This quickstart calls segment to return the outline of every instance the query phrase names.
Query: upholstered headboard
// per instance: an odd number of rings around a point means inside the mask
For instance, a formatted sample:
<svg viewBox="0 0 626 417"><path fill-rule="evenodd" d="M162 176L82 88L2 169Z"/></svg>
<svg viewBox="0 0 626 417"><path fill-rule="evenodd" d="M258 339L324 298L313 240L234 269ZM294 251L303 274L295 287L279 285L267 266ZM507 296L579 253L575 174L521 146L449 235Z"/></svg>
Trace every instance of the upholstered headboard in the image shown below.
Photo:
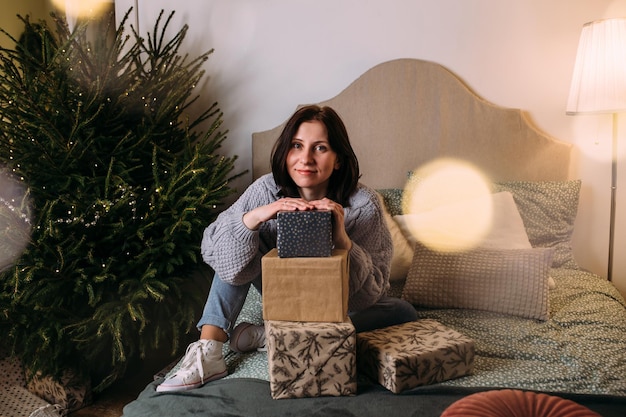
<svg viewBox="0 0 626 417"><path fill-rule="evenodd" d="M362 175L361 181L373 188L402 188L407 180L407 173L436 158L445 156L461 158L480 167L493 180L501 181L520 180L568 180L571 145L558 141L539 131L521 110L500 107L486 101L475 94L455 75L439 64L415 59L399 59L377 65L366 72L335 97L317 104L331 106L339 113L345 123L360 164ZM284 126L280 125L270 130L253 134L253 175L254 179L270 171L270 155L272 146Z"/></svg>

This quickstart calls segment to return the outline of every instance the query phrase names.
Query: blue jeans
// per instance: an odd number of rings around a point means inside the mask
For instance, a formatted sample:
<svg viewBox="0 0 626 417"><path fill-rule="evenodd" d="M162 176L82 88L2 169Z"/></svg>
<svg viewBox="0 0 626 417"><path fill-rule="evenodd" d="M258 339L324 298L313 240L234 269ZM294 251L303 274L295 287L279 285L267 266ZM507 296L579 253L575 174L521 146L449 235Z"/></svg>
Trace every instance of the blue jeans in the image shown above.
<svg viewBox="0 0 626 417"><path fill-rule="evenodd" d="M204 325L213 325L223 329L230 334L240 313L251 285L261 292L261 278L258 278L251 283L235 286L224 282L215 274L201 318L197 325L199 329ZM393 297L384 296L374 305L366 309L355 312L349 312L349 316L357 332L367 331L402 323L417 320L417 314L413 306L404 300Z"/></svg>

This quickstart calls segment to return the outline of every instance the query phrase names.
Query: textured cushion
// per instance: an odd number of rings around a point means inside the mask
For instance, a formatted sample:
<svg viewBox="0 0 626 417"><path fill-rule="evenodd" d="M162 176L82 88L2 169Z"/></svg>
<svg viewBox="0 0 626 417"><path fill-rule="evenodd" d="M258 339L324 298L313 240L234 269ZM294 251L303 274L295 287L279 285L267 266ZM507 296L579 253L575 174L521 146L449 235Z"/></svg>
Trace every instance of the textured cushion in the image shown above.
<svg viewBox="0 0 626 417"><path fill-rule="evenodd" d="M443 205L424 212L399 215L393 217L408 240L413 244L418 241L434 249L463 250L477 246L482 248L503 249L527 249L531 247L523 222L511 193L507 192L500 192Z"/></svg>
<svg viewBox="0 0 626 417"><path fill-rule="evenodd" d="M571 181L547 182L501 182L495 184L495 191L510 191L513 195L526 229L529 240L533 247L554 247L553 267L578 268L573 256L571 244L571 239L577 214L581 181L576 179Z"/></svg>
<svg viewBox="0 0 626 417"><path fill-rule="evenodd" d="M438 308L457 308L483 310L534 319L544 320L548 319L548 280L552 255L552 248L520 249L478 249L462 252L436 252L417 242L413 259L402 294L402 298L419 307Z"/></svg>
<svg viewBox="0 0 626 417"><path fill-rule="evenodd" d="M600 415L585 407L570 400L547 394L508 389L503 389L472 394L453 403L442 413L440 417L600 417Z"/></svg>
<svg viewBox="0 0 626 417"><path fill-rule="evenodd" d="M382 195L380 193L379 198L381 199L383 216L392 238L393 246L393 254L390 269L390 281L399 281L405 279L412 261L413 255L413 249L400 229L388 211L387 206Z"/></svg>

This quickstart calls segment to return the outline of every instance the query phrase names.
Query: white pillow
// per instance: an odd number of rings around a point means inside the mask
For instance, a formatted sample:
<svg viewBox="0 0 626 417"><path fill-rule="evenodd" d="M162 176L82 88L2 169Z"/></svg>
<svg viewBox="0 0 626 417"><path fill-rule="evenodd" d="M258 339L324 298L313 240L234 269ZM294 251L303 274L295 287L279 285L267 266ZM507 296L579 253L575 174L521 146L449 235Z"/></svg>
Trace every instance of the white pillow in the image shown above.
<svg viewBox="0 0 626 417"><path fill-rule="evenodd" d="M412 245L419 241L428 247L450 251L470 249L474 247L489 249L530 249L531 247L523 222L511 193L506 191L439 206L429 211L393 216L403 234Z"/></svg>

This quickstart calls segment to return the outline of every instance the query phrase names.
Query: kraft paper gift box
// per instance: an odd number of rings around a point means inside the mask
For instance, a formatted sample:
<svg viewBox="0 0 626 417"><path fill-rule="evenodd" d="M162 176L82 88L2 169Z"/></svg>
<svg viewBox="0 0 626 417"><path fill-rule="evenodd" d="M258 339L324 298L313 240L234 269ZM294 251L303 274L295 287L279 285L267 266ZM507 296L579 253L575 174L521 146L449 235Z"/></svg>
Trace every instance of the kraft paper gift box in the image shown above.
<svg viewBox="0 0 626 417"><path fill-rule="evenodd" d="M277 242L278 256L283 258L300 257L324 257L331 256L332 248L332 213L329 211L323 211L302 211L288 212L284 211L277 214Z"/></svg>
<svg viewBox="0 0 626 417"><path fill-rule="evenodd" d="M431 319L424 319L357 334L357 348L358 370L377 381L395 394L418 386L436 383L470 374L473 370L475 346L471 339Z"/></svg>
<svg viewBox="0 0 626 417"><path fill-rule="evenodd" d="M348 309L349 281L349 269L348 254L346 250L333 250L331 256L319 258L280 258L277 254L277 249L273 249L262 258L262 291L263 319L268 320L276 320L318 322L342 322L346 320Z"/></svg>
<svg viewBox="0 0 626 417"><path fill-rule="evenodd" d="M323 323L280 321L265 321L271 396L275 399L329 396L348 396L355 395L357 390L356 373L356 335L354 325L349 319L341 323Z"/></svg>

